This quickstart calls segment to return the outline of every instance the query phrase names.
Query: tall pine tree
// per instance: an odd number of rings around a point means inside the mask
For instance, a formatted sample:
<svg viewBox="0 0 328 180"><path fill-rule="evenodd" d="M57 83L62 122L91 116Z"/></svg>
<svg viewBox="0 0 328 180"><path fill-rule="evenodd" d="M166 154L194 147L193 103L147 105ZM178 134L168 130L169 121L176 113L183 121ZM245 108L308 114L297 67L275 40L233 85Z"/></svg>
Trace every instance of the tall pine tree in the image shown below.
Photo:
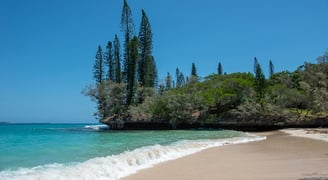
<svg viewBox="0 0 328 180"><path fill-rule="evenodd" d="M153 49L152 40L152 32L150 23L146 14L144 10L142 10L141 25L140 23L139 37L138 35L139 40L140 58L138 64L138 81L141 86L148 87L154 87L156 83L156 79L157 75L156 70L156 65L154 59L152 55L152 47Z"/></svg>
<svg viewBox="0 0 328 180"><path fill-rule="evenodd" d="M255 73L256 73L257 67L259 64L257 58L255 56L254 61L254 66L253 64L254 72Z"/></svg>
<svg viewBox="0 0 328 180"><path fill-rule="evenodd" d="M269 62L269 72L270 78L274 73L274 66L271 60Z"/></svg>
<svg viewBox="0 0 328 180"><path fill-rule="evenodd" d="M165 89L167 90L172 88L172 77L168 71L167 74L167 75L165 79Z"/></svg>
<svg viewBox="0 0 328 180"><path fill-rule="evenodd" d="M219 62L218 67L218 75L223 75L223 68L221 62Z"/></svg>
<svg viewBox="0 0 328 180"><path fill-rule="evenodd" d="M121 17L121 31L123 32L124 36L124 46L123 65L123 81L125 82L129 81L127 80L128 68L128 63L130 62L129 57L129 45L130 41L134 35L134 29L135 29L132 17L132 13L130 8L126 0L124 0L123 5L123 7Z"/></svg>
<svg viewBox="0 0 328 180"><path fill-rule="evenodd" d="M157 87L157 73L156 62L153 56L150 56L149 58L149 62L146 63L147 67L146 65L146 70L145 72L147 73L145 77L145 87Z"/></svg>
<svg viewBox="0 0 328 180"><path fill-rule="evenodd" d="M198 77L196 67L194 63L192 63L191 76Z"/></svg>
<svg viewBox="0 0 328 180"><path fill-rule="evenodd" d="M103 83L102 82L104 79L104 65L103 54L101 46L99 44L97 51L95 59L95 63L93 69L94 78L97 84Z"/></svg>
<svg viewBox="0 0 328 180"><path fill-rule="evenodd" d="M136 89L136 66L139 54L138 49L138 38L135 36L130 42L128 46L129 51L128 52L128 56L129 56L127 64L127 97L126 104L129 105L133 104L134 102L134 97Z"/></svg>
<svg viewBox="0 0 328 180"><path fill-rule="evenodd" d="M113 47L111 46L113 46L111 41L110 40L107 44L106 48L105 57L107 68L107 75L106 79L113 81L114 81L114 73L115 75L114 71L115 71L114 67L113 54L113 49L112 51Z"/></svg>
<svg viewBox="0 0 328 180"><path fill-rule="evenodd" d="M254 86L257 97L258 102L260 102L263 108L263 104L262 100L264 100L266 88L266 82L265 77L261 68L261 67L256 58L255 59L254 63L255 73L255 81Z"/></svg>
<svg viewBox="0 0 328 180"><path fill-rule="evenodd" d="M114 82L119 83L123 82L122 81L121 66L121 61L120 44L119 39L117 35L115 35L114 42L113 41L114 47L113 57L114 69L115 69L114 72Z"/></svg>
<svg viewBox="0 0 328 180"><path fill-rule="evenodd" d="M180 71L177 67L176 72L176 79L177 77L176 82L176 88L180 88L184 86L186 82L185 83L185 78L182 72L180 72Z"/></svg>

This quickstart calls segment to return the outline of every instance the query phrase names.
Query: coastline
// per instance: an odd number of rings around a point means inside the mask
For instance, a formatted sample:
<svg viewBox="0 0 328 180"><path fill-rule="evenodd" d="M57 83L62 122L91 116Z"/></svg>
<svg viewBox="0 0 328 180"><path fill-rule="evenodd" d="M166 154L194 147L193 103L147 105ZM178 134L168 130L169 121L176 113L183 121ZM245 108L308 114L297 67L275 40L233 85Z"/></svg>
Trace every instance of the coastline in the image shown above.
<svg viewBox="0 0 328 180"><path fill-rule="evenodd" d="M223 179L297 179L301 180L310 179L314 179L321 180L328 179L328 151L327 153L328 146L327 142L315 140L307 138L297 137L289 135L281 131L270 131L272 132L256 133L256 135L267 136L267 140L248 143L224 146L207 149L198 153L175 160L170 161L159 164L152 168L142 170L135 174L121 179L122 180L157 179L161 180L172 179L182 180L193 179L206 179L210 180Z"/></svg>

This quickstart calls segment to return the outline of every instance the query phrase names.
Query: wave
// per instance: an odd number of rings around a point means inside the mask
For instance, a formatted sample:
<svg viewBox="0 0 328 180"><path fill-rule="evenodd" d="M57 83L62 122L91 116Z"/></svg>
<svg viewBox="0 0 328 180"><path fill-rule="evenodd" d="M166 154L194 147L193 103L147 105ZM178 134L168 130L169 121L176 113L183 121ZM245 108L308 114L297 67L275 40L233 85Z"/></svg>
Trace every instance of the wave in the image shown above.
<svg viewBox="0 0 328 180"><path fill-rule="evenodd" d="M87 125L85 126L84 127L84 128L93 130L97 131L102 130L106 130L110 128L106 125Z"/></svg>
<svg viewBox="0 0 328 180"><path fill-rule="evenodd" d="M167 145L156 145L139 148L131 151L127 151L120 154L103 157L97 157L81 163L63 164L53 164L31 168L24 168L14 171L4 171L0 172L0 179L5 180L25 180L46 179L53 180L57 179L66 180L66 179L73 180L86 180L90 179L109 180L115 180L133 174L142 169L149 168L159 163L180 158L203 150L208 148L221 146L229 144L233 144L246 143L254 141L258 141L266 139L266 137L262 137L250 135L244 137L239 137L224 139L202 140L183 140Z"/></svg>

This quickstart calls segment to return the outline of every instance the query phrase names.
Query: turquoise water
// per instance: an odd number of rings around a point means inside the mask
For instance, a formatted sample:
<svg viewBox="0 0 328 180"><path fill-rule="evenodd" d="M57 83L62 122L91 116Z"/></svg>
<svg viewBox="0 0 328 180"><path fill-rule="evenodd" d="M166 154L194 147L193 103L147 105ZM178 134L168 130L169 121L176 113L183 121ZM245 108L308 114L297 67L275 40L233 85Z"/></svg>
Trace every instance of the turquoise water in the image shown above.
<svg viewBox="0 0 328 180"><path fill-rule="evenodd" d="M13 177L20 177L17 179L23 179L31 176L31 180L37 177L42 179L41 175L48 171L60 173L73 166L83 166L87 162L89 167L100 164L104 171L119 175L109 179L114 179L121 176L119 172L113 171L113 165L121 172L123 167L138 166L138 169L148 166L149 163L154 164L170 159L174 159L203 149L215 144L218 139L224 139L237 137L244 138L249 138L245 133L234 131L219 130L215 131L192 130L184 131L180 130L174 131L122 131L98 130L94 128L99 126L87 126L87 124L6 124L0 126L0 179L16 179ZM106 170L106 165L112 166ZM122 173L128 174L132 173L132 169L129 173ZM69 179L76 176L71 175ZM242 138L237 141L244 141ZM124 161L125 164L119 164ZM99 172L93 172L94 175ZM148 157L144 157L146 153Z"/></svg>

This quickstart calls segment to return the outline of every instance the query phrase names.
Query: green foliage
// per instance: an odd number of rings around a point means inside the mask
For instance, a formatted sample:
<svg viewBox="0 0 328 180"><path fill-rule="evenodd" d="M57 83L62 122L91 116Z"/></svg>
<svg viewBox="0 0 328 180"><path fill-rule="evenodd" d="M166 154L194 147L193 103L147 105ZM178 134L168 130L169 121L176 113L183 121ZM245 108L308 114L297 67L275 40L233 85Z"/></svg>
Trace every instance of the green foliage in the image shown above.
<svg viewBox="0 0 328 180"><path fill-rule="evenodd" d="M326 50L324 54L321 56L317 57L317 61L319 64L322 63L328 63L328 50Z"/></svg>
<svg viewBox="0 0 328 180"><path fill-rule="evenodd" d="M119 118L123 119L125 111L124 100L126 92L126 85L121 83L113 83L112 81L108 80L96 85L90 85L85 88L82 93L85 95L90 97L92 101L98 102L97 103L97 111L95 114L96 118L97 117L101 120L107 117L113 116L117 116L117 118Z"/></svg>
<svg viewBox="0 0 328 180"><path fill-rule="evenodd" d="M93 69L94 78L96 82L97 83L101 83L104 79L104 65L103 54L101 46L99 44L95 59L95 61Z"/></svg>
<svg viewBox="0 0 328 180"><path fill-rule="evenodd" d="M256 57L255 59L254 65L255 71L255 77L254 88L257 95L257 101L259 102L263 101L264 97L265 97L266 85L266 80L260 65L257 61Z"/></svg>
<svg viewBox="0 0 328 180"><path fill-rule="evenodd" d="M269 64L269 70L270 78L266 80L260 65L255 57L254 62L254 75L250 73L235 73L229 74L223 73L222 63L218 63L218 73L210 75L200 81L197 73L196 66L192 62L191 75L185 78L182 72L177 68L175 82L169 72L157 90L157 72L155 59L152 55L152 33L149 19L143 9L138 37L134 36L134 25L131 10L126 0L124 0L121 19L121 29L124 35L123 58L123 72L121 68L121 57L120 42L116 34L113 43L108 42L104 55L100 44L98 47L93 68L94 85L90 85L83 90L83 94L90 97L97 105L96 117L101 120L140 121L160 121L169 122L174 126L184 123L205 122L212 122L229 120L236 121L253 121L259 117L272 116L285 116L299 120L307 116L328 115L328 51L317 58L318 64L306 63L293 72L286 71L274 73L274 65L270 59Z"/></svg>
<svg viewBox="0 0 328 180"><path fill-rule="evenodd" d="M109 41L107 44L106 49L105 55L106 65L108 66L107 79L113 81L114 81L115 69L113 57L112 42Z"/></svg>
<svg viewBox="0 0 328 180"><path fill-rule="evenodd" d="M152 35L151 26L149 22L148 18L144 10L142 10L142 14L140 27L139 34L139 40L140 58L138 64L138 80L139 84L145 87L154 87L156 83L157 76L156 65L154 59L152 55Z"/></svg>
<svg viewBox="0 0 328 180"><path fill-rule="evenodd" d="M212 75L206 78L206 80L199 85L201 93L199 94L204 98L204 102L214 110L218 114L228 110L234 108L240 104L244 99L252 93L252 89L254 78L253 74L247 73L235 73L224 76L218 75Z"/></svg>
<svg viewBox="0 0 328 180"><path fill-rule="evenodd" d="M185 78L182 72L181 73L178 67L176 70L176 88L180 88L184 86L185 86L186 82L185 83Z"/></svg>
<svg viewBox="0 0 328 180"><path fill-rule="evenodd" d="M192 63L191 76L198 77L196 67L194 63Z"/></svg>
<svg viewBox="0 0 328 180"><path fill-rule="evenodd" d="M271 77L274 73L274 66L271 60L269 62L269 76Z"/></svg>
<svg viewBox="0 0 328 180"><path fill-rule="evenodd" d="M127 85L127 97L126 102L127 106L132 105L130 104L134 103L134 97L136 89L136 66L139 54L138 49L138 41L137 37L134 37L129 44L128 60L127 65L127 77L126 81Z"/></svg>
<svg viewBox="0 0 328 180"><path fill-rule="evenodd" d="M114 52L113 56L114 72L114 80L112 80L116 83L120 83L122 82L121 65L121 61L120 44L119 39L117 35L115 35L114 42Z"/></svg>
<svg viewBox="0 0 328 180"><path fill-rule="evenodd" d="M219 62L218 67L218 75L223 75L223 68L221 62Z"/></svg>
<svg viewBox="0 0 328 180"><path fill-rule="evenodd" d="M168 90L172 88L172 77L168 71L166 78L165 79L165 89Z"/></svg>
<svg viewBox="0 0 328 180"><path fill-rule="evenodd" d="M129 62L131 62L129 53L132 51L129 49L130 45L130 41L134 35L134 28L135 30L134 23L132 17L132 12L126 0L124 0L122 12L121 17L121 30L124 34L124 46L123 65L123 71L124 71L122 75L123 77L123 82L127 82L128 77L128 67Z"/></svg>

